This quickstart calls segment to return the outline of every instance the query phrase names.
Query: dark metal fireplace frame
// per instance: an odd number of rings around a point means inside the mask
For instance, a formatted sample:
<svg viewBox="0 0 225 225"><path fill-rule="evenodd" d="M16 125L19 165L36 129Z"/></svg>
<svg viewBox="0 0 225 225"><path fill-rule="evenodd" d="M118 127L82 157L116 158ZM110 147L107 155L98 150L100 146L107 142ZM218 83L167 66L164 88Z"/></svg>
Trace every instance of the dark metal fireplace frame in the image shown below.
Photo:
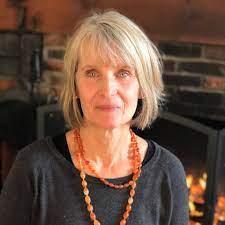
<svg viewBox="0 0 225 225"><path fill-rule="evenodd" d="M206 152L206 166L207 180L207 184L205 192L204 216L200 222L204 225L213 225L214 213L215 204L216 200L216 187L217 183L216 179L218 154L222 149L222 142L220 148L218 145L220 138L219 131L191 119L187 118L171 113L167 112L163 112L160 116L158 120L162 119L167 121L172 122L178 125L181 125L203 134L207 136L208 140ZM154 124L152 127L143 131L136 130L138 134L145 138L152 138L152 134L154 134ZM159 139L159 143L161 143L160 138Z"/></svg>
<svg viewBox="0 0 225 225"><path fill-rule="evenodd" d="M207 184L205 192L205 198L204 215L203 224L206 225L213 225L214 213L214 208L216 200L216 176L217 168L218 148L219 132L216 130L207 126L203 125L203 124L181 116L166 112L159 117L161 118L187 127L202 133L208 136L207 152L206 161L206 172L208 177L207 180Z"/></svg>
<svg viewBox="0 0 225 225"><path fill-rule="evenodd" d="M216 193L217 195L218 176L219 168L219 164L218 162L221 157L223 151L225 151L224 146L223 140L225 140L225 129L220 130L207 126L202 123L168 112L163 112L159 118L176 123L176 124L181 125L199 132L208 136L208 140L206 152L206 162L207 184L205 194L204 214L203 221L200 222L206 225L213 225L214 216L215 210L215 205L217 198ZM150 137L151 130L145 130L143 133L143 137ZM154 131L154 126L153 129Z"/></svg>

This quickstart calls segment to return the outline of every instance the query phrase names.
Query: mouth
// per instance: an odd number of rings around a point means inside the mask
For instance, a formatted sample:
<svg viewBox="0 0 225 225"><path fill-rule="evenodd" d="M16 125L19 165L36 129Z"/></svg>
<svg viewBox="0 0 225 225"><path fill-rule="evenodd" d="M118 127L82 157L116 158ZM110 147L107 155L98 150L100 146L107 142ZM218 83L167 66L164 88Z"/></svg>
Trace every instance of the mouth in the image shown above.
<svg viewBox="0 0 225 225"><path fill-rule="evenodd" d="M110 111L108 112L112 111L115 111L119 109L120 107L117 105L100 105L96 107L98 109L104 111Z"/></svg>

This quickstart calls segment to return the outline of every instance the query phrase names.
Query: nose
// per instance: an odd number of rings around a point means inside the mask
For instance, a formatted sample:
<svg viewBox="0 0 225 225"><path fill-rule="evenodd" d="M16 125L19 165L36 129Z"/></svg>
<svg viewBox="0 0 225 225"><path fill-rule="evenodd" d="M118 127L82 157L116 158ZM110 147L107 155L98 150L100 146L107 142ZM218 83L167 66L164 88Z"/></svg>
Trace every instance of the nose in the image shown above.
<svg viewBox="0 0 225 225"><path fill-rule="evenodd" d="M100 88L102 95L107 96L112 96L116 94L117 92L117 90L118 86L115 78L113 74L113 73L110 72L106 74L102 77L101 81L101 85Z"/></svg>

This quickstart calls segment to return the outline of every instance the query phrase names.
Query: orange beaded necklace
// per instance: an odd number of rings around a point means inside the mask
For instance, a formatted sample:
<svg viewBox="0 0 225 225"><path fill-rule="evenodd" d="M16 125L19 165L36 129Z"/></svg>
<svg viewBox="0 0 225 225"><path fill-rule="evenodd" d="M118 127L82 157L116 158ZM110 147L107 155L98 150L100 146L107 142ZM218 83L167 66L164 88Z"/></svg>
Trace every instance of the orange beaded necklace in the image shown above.
<svg viewBox="0 0 225 225"><path fill-rule="evenodd" d="M100 221L96 218L89 194L88 184L86 180L86 175L84 171L84 165L88 166L88 167L96 176L99 179L106 185L110 187L118 189L121 188L126 188L130 186L131 188L129 194L129 196L124 214L122 220L120 221L120 225L125 225L128 218L130 214L132 207L131 207L135 193L136 183L141 173L141 159L140 154L135 135L131 129L130 128L131 138L131 143L130 147L133 152L133 162L134 166L132 179L128 182L124 184L114 184L99 176L95 169L91 166L90 162L84 157L84 150L82 142L80 135L79 130L75 129L74 132L74 137L77 142L78 146L78 151L76 155L77 155L81 170L80 175L82 182L83 191L85 198L85 204L86 202L88 213L89 211L90 218L94 225L101 225Z"/></svg>

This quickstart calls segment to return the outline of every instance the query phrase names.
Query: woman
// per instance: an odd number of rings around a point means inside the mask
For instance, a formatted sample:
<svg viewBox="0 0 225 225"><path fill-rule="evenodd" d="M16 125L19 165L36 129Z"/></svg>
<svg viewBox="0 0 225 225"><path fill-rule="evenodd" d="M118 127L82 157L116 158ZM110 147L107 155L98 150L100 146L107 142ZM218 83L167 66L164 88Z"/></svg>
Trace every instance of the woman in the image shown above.
<svg viewBox="0 0 225 225"><path fill-rule="evenodd" d="M115 224L150 225L186 225L188 221L188 197L184 170L179 160L168 151L153 141L143 139L132 132L131 127L145 128L157 117L160 103L163 97L163 87L160 62L157 50L140 28L129 19L115 11L109 11L101 14L95 14L83 20L81 24L77 27L66 49L64 64L65 68L65 81L60 100L66 121L71 128L66 134L46 138L31 144L19 153L2 191L0 202L0 217L1 225L23 224L42 225L67 225L104 224L111 225Z"/></svg>

